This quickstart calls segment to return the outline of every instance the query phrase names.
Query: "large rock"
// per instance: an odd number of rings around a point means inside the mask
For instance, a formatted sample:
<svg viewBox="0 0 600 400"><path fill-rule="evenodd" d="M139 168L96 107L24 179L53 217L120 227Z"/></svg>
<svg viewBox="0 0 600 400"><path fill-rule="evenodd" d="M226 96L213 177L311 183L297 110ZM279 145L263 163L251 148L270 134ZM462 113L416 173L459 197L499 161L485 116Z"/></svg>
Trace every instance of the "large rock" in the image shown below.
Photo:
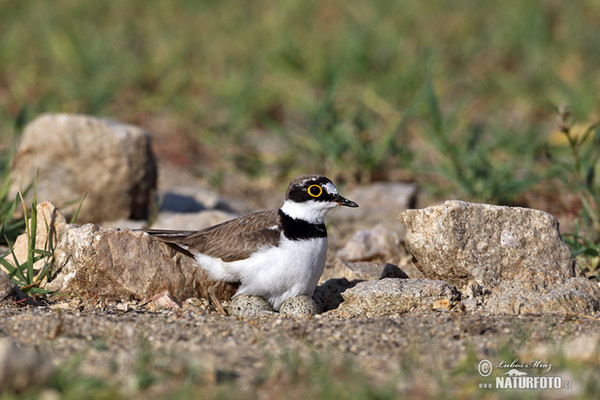
<svg viewBox="0 0 600 400"><path fill-rule="evenodd" d="M564 313L578 313L591 314L600 310L600 290L596 284L583 277L567 278L557 278L544 272L530 268L526 268L513 279L504 281L492 291L490 295L483 298L484 309L490 312L508 314L545 313L553 312Z"/></svg>
<svg viewBox="0 0 600 400"><path fill-rule="evenodd" d="M549 272L552 276L565 278L578 276L576 263L568 247L563 241L559 233L557 220L549 214L538 210L482 204L475 204L459 201L446 201L443 205L417 210L408 210L400 214L399 218L406 228L406 247L416 259L415 264L427 278L445 280L458 286L462 286L472 280L489 289L496 287L504 280L511 279L526 268L532 267Z"/></svg>
<svg viewBox="0 0 600 400"><path fill-rule="evenodd" d="M139 127L123 124L110 120L81 115L59 114L44 114L26 126L17 149L11 173L15 188L22 190L33 182L39 169L39 178L37 186L38 201L49 200L60 206L65 214L73 214L83 196L88 193L78 218L80 222L98 222L126 218L140 219L146 217L156 187L157 169L151 149L149 135Z"/></svg>
<svg viewBox="0 0 600 400"><path fill-rule="evenodd" d="M438 304L445 303L449 308L460 299L460 294L454 286L442 281L426 279L408 279L387 278L380 280L359 282L354 286L345 290L341 294L343 301L337 309L331 312L334 315L345 317L356 316L368 317L389 316L407 312L430 311Z"/></svg>
<svg viewBox="0 0 600 400"><path fill-rule="evenodd" d="M592 312L600 310L600 289L594 284L583 278L569 249L560 236L557 220L549 214L538 210L468 203L459 201L447 201L442 205L419 210L407 210L398 217L406 228L406 246L415 258L415 263L425 277L432 279L442 279L461 287L475 281L489 297L484 298L485 311L496 313L564 312Z"/></svg>
<svg viewBox="0 0 600 400"><path fill-rule="evenodd" d="M195 263L193 259L177 251L143 232L99 227L91 223L82 226L66 225L65 230L59 234L61 238L55 249L55 259L53 279L44 287L63 294L112 299L146 299L154 295L167 291L181 301L192 297L207 298L209 289L215 282L209 279L207 273ZM221 300L229 300L237 289L237 285L222 283L215 287L215 295Z"/></svg>
<svg viewBox="0 0 600 400"><path fill-rule="evenodd" d="M55 254L51 282L41 282L44 288L64 294L109 299L147 299L160 293L167 292L181 300L192 297L207 298L209 287L215 284L199 266L189 257L176 251L172 248L142 232L100 227L90 224L81 226L66 223L63 215L50 203L38 204L38 226L36 240L36 248L44 249L51 234ZM215 286L215 295L222 300L228 300L235 293L237 285L222 283ZM20 263L27 259L27 237L25 233L16 240L14 252ZM7 283L1 288L6 288L8 294L10 284L6 276ZM40 269L42 265L36 265L36 271ZM1 279L4 275L0 272L0 283Z"/></svg>

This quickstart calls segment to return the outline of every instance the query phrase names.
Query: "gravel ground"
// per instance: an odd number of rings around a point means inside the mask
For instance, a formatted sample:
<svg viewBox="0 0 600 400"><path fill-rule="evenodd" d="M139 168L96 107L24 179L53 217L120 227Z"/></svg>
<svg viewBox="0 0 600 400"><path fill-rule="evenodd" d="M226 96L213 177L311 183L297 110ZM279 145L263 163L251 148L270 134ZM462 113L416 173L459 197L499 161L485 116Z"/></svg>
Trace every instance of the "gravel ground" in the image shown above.
<svg viewBox="0 0 600 400"><path fill-rule="evenodd" d="M317 385L348 386L347 397L360 397L352 385L354 379L360 385L378 388L391 388L392 397L407 395L412 398L434 398L451 393L451 397L499 397L502 393L477 389L482 378L477 372L478 362L484 359L492 360L496 373L507 371L497 367L499 363L537 359L555 365L554 370L565 379L575 378L572 365L580 366L591 373L574 391L542 392L541 397L561 398L573 395L584 398L599 388L600 376L598 345L600 335L600 316L566 315L542 315L502 316L449 312L406 313L393 318L339 318L330 313L301 318L274 316L246 319L216 315L204 300L188 299L178 311L159 309L153 303L115 302L87 299L65 300L47 305L16 305L14 298L0 301L0 337L8 337L21 347L34 348L61 370L74 363L77 377L88 376L107 382L138 398L168 398L195 374L193 381L214 387L223 384L259 398L318 398L305 391L296 396L294 386L296 381L305 386ZM334 252L356 232L356 222L338 221L331 227L328 265L332 264ZM311 373L330 377L316 383ZM143 383L144 376L155 377L152 383ZM51 392L49 398L62 398L61 393ZM220 398L232 398L230 390Z"/></svg>
<svg viewBox="0 0 600 400"><path fill-rule="evenodd" d="M80 301L66 301L47 306L16 306L6 299L0 307L0 336L12 338L20 346L35 348L58 365L82 355L79 374L106 378L123 387L132 386L139 372L139 360L145 354L152 358L152 369L174 371L192 367L202 371L203 379L214 383L229 376L241 390L248 390L262 380L274 363L292 355L308 362L316 354L321 363L324 359L352 363L374 386L392 383L399 392L409 389L414 394L417 386L431 386L431 382L423 381L405 382L401 378L422 371L425 376L445 375L458 368L467 369L466 374L472 382L464 383L476 387L478 378L476 374L477 360L487 358L497 362L504 358L508 362L535 351L581 337L598 337L600 321L594 317L556 315L504 316L478 315L447 312L402 315L396 318L340 319L324 314L312 317L294 318L273 316L254 319L239 319L217 315L208 311L207 305L197 300L187 300L179 312L156 309L152 304L141 306L135 303L96 303ZM597 350L590 348L592 356L597 364ZM561 360L540 360L556 364Z"/></svg>

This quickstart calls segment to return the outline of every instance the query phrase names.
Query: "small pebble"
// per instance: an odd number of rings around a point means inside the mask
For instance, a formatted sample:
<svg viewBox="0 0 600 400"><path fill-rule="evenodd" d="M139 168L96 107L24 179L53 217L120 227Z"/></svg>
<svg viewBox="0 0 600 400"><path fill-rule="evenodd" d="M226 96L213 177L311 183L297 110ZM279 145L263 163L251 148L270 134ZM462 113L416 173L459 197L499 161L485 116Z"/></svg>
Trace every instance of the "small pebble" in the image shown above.
<svg viewBox="0 0 600 400"><path fill-rule="evenodd" d="M393 264L389 263L386 263L379 279L392 278L409 279L409 276L397 266Z"/></svg>
<svg viewBox="0 0 600 400"><path fill-rule="evenodd" d="M244 294L239 294L231 299L228 309L229 315L234 316L251 317L263 315L274 311L271 305L264 299L262 297Z"/></svg>
<svg viewBox="0 0 600 400"><path fill-rule="evenodd" d="M283 303L280 308L280 314L292 316L299 316L314 315L318 314L320 310L317 305L313 299L305 295L300 295L295 297L287 299Z"/></svg>
<svg viewBox="0 0 600 400"><path fill-rule="evenodd" d="M443 298L441 299L437 299L433 301L432 308L436 310L442 310L447 311L451 310L452 306L452 302L447 298Z"/></svg>
<svg viewBox="0 0 600 400"><path fill-rule="evenodd" d="M148 299L159 307L163 308L175 310L180 310L182 307L182 303L174 296L168 291L163 292L158 294Z"/></svg>

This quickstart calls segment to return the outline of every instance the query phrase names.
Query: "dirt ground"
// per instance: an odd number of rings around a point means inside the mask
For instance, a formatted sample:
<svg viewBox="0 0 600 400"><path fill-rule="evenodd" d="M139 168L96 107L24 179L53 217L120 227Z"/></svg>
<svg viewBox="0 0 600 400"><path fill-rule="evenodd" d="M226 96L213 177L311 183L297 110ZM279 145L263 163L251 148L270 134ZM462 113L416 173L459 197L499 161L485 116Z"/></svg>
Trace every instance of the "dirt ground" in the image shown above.
<svg viewBox="0 0 600 400"><path fill-rule="evenodd" d="M153 368L175 370L193 367L202 371L204 379L214 382L230 376L241 389L254 387L277 361L293 355L309 364L316 353L319 361L349 362L376 385L393 385L400 391L416 392L433 384L427 380L437 374L452 375L452 371L463 370L464 385L472 385L474 390L484 378L476 374L479 360L488 359L495 365L520 359L533 360L535 356L556 358L538 360L556 365L565 360L556 353L546 351L578 338L590 336L597 338L600 331L600 319L583 316L545 315L511 316L472 315L455 312L441 312L422 314L405 314L395 318L361 318L343 319L330 317L326 314L305 318L271 317L252 319L238 319L210 313L201 301L186 301L181 311L168 311L132 303L96 303L77 300L62 302L47 306L16 306L5 300L0 308L0 336L9 337L22 346L35 348L57 365L81 355L79 373L109 379L126 386L139 374L139 359L146 354L151 356ZM597 357L597 351L590 347L589 352ZM416 380L407 380L411 376L421 376Z"/></svg>

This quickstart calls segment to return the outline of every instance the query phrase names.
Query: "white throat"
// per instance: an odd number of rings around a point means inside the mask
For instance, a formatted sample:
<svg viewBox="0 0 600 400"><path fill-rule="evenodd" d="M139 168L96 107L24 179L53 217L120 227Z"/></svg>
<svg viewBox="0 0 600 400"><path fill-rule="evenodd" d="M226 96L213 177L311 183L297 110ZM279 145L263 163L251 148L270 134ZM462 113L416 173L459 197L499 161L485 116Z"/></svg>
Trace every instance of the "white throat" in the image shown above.
<svg viewBox="0 0 600 400"><path fill-rule="evenodd" d="M323 224L325 216L330 209L336 207L338 204L331 202L322 202L311 200L300 203L289 200L285 200L284 205L279 209L287 215L295 219L299 219L310 223Z"/></svg>

